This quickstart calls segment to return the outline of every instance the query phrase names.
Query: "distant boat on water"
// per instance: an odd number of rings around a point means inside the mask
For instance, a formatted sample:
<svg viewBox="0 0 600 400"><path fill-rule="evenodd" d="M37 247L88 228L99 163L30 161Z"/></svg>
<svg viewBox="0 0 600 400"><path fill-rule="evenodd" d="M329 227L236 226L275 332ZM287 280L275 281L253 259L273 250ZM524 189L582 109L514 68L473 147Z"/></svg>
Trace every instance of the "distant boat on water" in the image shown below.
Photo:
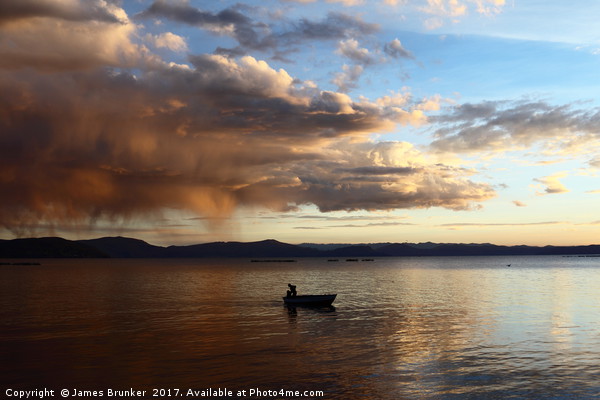
<svg viewBox="0 0 600 400"><path fill-rule="evenodd" d="M305 295L287 296L283 297L284 303L289 306L297 306L320 307L324 307L331 306L337 295L338 294L325 294L321 295Z"/></svg>

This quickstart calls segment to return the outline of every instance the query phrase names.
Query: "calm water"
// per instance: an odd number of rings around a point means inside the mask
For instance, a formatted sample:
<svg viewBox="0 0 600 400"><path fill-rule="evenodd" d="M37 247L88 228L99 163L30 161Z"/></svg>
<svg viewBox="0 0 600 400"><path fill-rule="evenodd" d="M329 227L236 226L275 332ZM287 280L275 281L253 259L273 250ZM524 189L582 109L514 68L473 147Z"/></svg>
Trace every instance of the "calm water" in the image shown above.
<svg viewBox="0 0 600 400"><path fill-rule="evenodd" d="M251 263L246 260L43 260L41 266L0 266L0 398L5 398L6 389L34 390L39 388L95 390L122 389L146 390L149 399L153 389L187 389L272 390L323 391L322 399L600 399L600 258L530 257L456 257L452 258L396 258L354 263L307 259L292 263ZM286 309L281 300L288 282L297 284L299 293L339 293L333 309ZM269 395L260 398L295 398Z"/></svg>

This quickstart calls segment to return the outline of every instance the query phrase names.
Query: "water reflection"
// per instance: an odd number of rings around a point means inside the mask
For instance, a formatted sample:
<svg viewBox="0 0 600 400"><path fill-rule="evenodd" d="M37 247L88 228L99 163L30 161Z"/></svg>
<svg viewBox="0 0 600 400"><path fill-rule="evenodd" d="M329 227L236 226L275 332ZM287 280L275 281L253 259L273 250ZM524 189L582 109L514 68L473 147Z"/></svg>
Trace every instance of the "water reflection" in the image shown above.
<svg viewBox="0 0 600 400"><path fill-rule="evenodd" d="M301 316L325 316L331 318L336 316L337 314L335 313L336 309L334 306L319 307L305 306L296 306L284 305L284 308L287 312L289 319L290 323L295 323L298 316L298 310L300 310Z"/></svg>
<svg viewBox="0 0 600 400"><path fill-rule="evenodd" d="M301 260L291 265L249 265L235 261L204 262L196 260L158 261L53 261L41 267L11 267L0 270L0 356L7 361L0 366L1 385L27 389L39 386L77 385L85 388L128 387L143 389L159 385L245 389L256 387L325 391L327 399L378 398L382 399L591 398L600 395L600 334L600 321L598 317L600 266L590 259L530 258L477 257L442 259L390 259L364 265L357 263L329 263L325 260ZM301 291L339 293L334 308L282 307L281 292L287 282L294 282Z"/></svg>

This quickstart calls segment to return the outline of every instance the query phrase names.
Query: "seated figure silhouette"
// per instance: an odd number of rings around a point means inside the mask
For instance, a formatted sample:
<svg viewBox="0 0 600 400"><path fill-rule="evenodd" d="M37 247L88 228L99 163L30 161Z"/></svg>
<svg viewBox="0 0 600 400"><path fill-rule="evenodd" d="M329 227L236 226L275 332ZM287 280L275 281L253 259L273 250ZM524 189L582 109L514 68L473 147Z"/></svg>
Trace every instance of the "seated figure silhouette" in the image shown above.
<svg viewBox="0 0 600 400"><path fill-rule="evenodd" d="M289 290L287 290L287 297L294 297L297 295L296 286L289 283L288 284Z"/></svg>

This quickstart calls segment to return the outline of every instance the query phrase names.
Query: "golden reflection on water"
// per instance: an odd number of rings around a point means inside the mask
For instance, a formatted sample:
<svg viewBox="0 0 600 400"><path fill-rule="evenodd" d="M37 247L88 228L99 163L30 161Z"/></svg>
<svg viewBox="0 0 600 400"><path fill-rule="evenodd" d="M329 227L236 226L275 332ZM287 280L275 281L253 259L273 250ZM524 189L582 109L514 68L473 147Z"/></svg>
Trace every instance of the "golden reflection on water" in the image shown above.
<svg viewBox="0 0 600 400"><path fill-rule="evenodd" d="M473 398L590 398L600 394L598 359L600 355L599 266L592 260L545 258L458 258L380 259L368 264L328 264L326 260L311 259L290 263L258 265L242 261L172 260L50 261L39 267L2 269L0 284L0 317L3 360L1 384L24 388L70 384L90 389L108 386L147 388L158 386L245 389L253 387L324 390L328 399ZM289 281L297 285L300 293L339 293L333 309L287 309L281 300Z"/></svg>

